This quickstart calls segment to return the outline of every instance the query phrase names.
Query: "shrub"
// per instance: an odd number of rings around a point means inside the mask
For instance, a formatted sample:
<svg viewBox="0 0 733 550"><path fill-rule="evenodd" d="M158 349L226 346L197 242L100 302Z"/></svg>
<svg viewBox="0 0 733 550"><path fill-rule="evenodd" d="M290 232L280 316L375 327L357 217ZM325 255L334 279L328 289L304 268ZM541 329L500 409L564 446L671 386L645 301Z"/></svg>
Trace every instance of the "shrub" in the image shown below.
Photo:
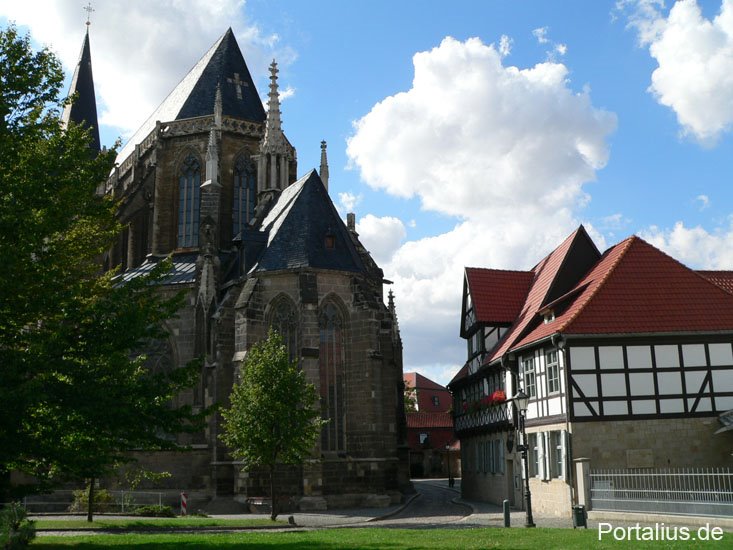
<svg viewBox="0 0 733 550"><path fill-rule="evenodd" d="M109 493L106 489L96 489L94 493L94 512L99 513L106 513L115 510L116 504L113 495ZM73 491L73 502L69 508L69 512L86 512L88 509L88 486L87 488Z"/></svg>
<svg viewBox="0 0 733 550"><path fill-rule="evenodd" d="M3 550L19 550L27 547L35 536L35 522L28 520L26 510L19 504L13 503L0 510L0 547Z"/></svg>
<svg viewBox="0 0 733 550"><path fill-rule="evenodd" d="M171 506L163 505L147 505L136 508L131 514L137 516L156 517L162 517L171 518L176 516Z"/></svg>

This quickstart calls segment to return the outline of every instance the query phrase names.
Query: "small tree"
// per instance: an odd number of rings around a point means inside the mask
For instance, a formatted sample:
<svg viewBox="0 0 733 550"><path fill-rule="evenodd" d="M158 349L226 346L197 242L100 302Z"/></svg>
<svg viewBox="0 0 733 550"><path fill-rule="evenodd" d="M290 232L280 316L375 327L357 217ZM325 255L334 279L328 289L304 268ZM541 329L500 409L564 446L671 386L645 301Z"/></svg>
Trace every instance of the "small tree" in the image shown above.
<svg viewBox="0 0 733 550"><path fill-rule="evenodd" d="M316 441L323 423L315 406L317 398L315 387L306 380L305 373L299 369L296 361L291 362L286 348L281 337L271 329L266 340L255 345L248 351L241 373L241 381L235 385L230 396L231 406L222 412L225 421L220 439L230 448L234 458L242 460L245 468L264 467L268 470L271 502L271 520L275 520L277 516L277 497L275 489L275 468L277 464L300 464L310 453Z"/></svg>
<svg viewBox="0 0 733 550"><path fill-rule="evenodd" d="M418 412L417 404L416 389L410 385L407 381L404 381L404 392L403 396L404 408L405 412Z"/></svg>

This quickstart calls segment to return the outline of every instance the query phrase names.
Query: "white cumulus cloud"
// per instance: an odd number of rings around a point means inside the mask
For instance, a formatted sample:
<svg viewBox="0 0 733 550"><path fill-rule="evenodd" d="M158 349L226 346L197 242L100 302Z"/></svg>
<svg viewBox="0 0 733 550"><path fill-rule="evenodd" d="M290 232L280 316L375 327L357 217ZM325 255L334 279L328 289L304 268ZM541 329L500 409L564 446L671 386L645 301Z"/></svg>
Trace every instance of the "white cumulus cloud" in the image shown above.
<svg viewBox="0 0 733 550"><path fill-rule="evenodd" d="M382 217L377 217L371 214L367 214L356 223L356 230L362 243L370 252L378 265L384 265L388 263L392 257L394 253L402 243L406 236L406 230L402 221L397 218L388 216Z"/></svg>
<svg viewBox="0 0 733 550"><path fill-rule="evenodd" d="M353 212L355 208L363 199L363 195L359 194L358 195L350 192L339 192L338 195L341 209L346 212Z"/></svg>
<svg viewBox="0 0 733 550"><path fill-rule="evenodd" d="M657 61L657 68L652 72L649 90L660 104L673 110L684 134L691 136L704 145L714 145L723 133L730 131L733 123L733 0L722 0L719 13L710 20L704 16L696 0L680 0L673 5L665 17L659 1L642 0L637 2L626 1L619 4L629 16L629 25L638 31L640 43L649 48L650 55Z"/></svg>
<svg viewBox="0 0 733 550"><path fill-rule="evenodd" d="M729 269L733 262L733 218L727 228L719 228L712 233L700 226L686 227L683 222L677 222L672 229L663 229L656 226L652 226L639 233L641 237L691 268L704 269Z"/></svg>
<svg viewBox="0 0 733 550"><path fill-rule="evenodd" d="M387 278L394 280L398 313L405 342L405 368L463 364L465 349L458 337L463 267L470 266L529 269L578 225L578 211L588 199L583 188L607 162L609 153L607 139L617 123L614 114L594 108L587 91L573 92L567 79L568 69L562 64L546 62L527 68L504 66L502 52L476 38L461 42L448 37L434 50L414 54L415 73L411 89L385 98L356 123L346 151L367 184L397 197L418 197L424 209L456 218L454 229L439 235L403 243L382 267Z"/></svg>
<svg viewBox="0 0 733 550"><path fill-rule="evenodd" d="M242 50L247 52L247 63L253 76L267 74L267 66L274 56L281 66L293 62L295 53L280 45L276 34L267 34L245 17L243 0L220 0L216 2L205 0L157 0L153 2L97 2L91 16L90 37L91 51L100 124L115 127L124 137L134 132L215 41L231 26ZM33 38L56 52L68 72L72 71L77 62L85 30L86 13L82 9L82 3L75 0L59 0L52 2L40 0L0 0L0 14L20 25L28 26Z"/></svg>

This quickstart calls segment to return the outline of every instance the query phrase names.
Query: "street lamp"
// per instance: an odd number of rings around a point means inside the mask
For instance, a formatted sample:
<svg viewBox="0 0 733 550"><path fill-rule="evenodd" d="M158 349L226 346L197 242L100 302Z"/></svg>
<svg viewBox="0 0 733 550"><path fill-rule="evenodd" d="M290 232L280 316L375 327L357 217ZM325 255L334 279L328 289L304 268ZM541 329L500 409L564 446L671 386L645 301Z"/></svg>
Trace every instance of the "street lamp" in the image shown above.
<svg viewBox="0 0 733 550"><path fill-rule="evenodd" d="M529 447L525 427L525 421L529 400L529 396L520 389L512 400L516 403L519 413L519 426L522 437L522 444L517 446L517 450L521 452L522 458L524 462L525 491L526 511L526 520L525 527L531 528L536 526L533 521L531 505L531 496L529 478L529 462L528 453Z"/></svg>

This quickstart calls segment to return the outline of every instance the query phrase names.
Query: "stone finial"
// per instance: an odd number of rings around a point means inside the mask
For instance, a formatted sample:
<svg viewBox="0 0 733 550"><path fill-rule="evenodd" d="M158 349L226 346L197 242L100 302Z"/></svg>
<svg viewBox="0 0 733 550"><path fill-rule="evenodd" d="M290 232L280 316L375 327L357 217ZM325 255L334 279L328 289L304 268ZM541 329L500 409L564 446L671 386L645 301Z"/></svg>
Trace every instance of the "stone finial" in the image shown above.
<svg viewBox="0 0 733 550"><path fill-rule="evenodd" d="M394 292L390 289L388 296L388 309L392 317L393 321L393 336L396 340L400 338L400 333L399 326L394 299Z"/></svg>
<svg viewBox="0 0 733 550"><path fill-rule="evenodd" d="M327 191L328 191L329 172L327 158L327 144L324 139L321 143L321 150L320 173L320 177Z"/></svg>
<svg viewBox="0 0 733 550"><path fill-rule="evenodd" d="M215 99L214 110L214 128L221 129L222 121L222 101L220 84L217 84Z"/></svg>

